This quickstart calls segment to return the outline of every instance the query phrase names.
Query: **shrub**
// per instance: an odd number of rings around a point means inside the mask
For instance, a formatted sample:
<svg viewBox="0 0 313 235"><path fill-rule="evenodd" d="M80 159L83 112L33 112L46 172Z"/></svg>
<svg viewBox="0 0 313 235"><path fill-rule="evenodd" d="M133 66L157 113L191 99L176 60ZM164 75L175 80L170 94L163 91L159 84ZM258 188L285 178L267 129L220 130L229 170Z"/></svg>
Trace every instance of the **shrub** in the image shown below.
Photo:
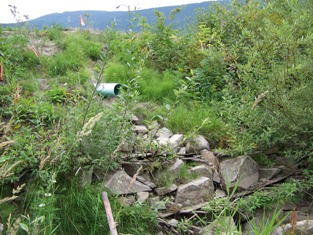
<svg viewBox="0 0 313 235"><path fill-rule="evenodd" d="M211 60L214 68L227 68L217 72L224 76L222 80L213 80L219 91L221 102L214 98L212 105L218 107L222 118L232 129L232 139L230 144L235 151L243 153L253 152L254 150L263 151L276 144L281 148L295 153L300 148L307 157L312 148L308 141L304 141L303 136L309 141L313 138L307 131L310 125L307 121L312 119L312 107L304 100L311 100L313 94L305 88L312 90L312 84L309 79L312 66L308 67L312 63L311 56L311 49L312 38L307 36L312 30L311 26L307 27L305 22L309 19L310 15L305 7L306 2L295 1L291 2L279 1L272 1L260 8L258 2L250 1L245 4L235 2L230 9L220 5L213 10L210 15L203 14L199 19L200 28L199 33L203 37L205 48L215 48L219 55L217 60ZM201 82L205 82L215 71L201 69L196 75ZM300 13L303 17L296 26L294 23ZM210 32L211 37L206 36L205 32ZM304 30L299 30L302 26Z"/></svg>

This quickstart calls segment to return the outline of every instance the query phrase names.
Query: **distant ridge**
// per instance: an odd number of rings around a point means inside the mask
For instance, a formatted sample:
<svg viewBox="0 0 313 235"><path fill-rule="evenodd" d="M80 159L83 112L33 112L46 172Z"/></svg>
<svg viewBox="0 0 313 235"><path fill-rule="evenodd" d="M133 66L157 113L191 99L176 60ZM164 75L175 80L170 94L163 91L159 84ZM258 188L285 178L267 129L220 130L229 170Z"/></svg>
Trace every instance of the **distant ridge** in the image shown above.
<svg viewBox="0 0 313 235"><path fill-rule="evenodd" d="M44 27L49 27L55 24L58 24L64 28L76 28L80 27L80 21L79 17L88 15L88 19L85 20L85 27L101 30L112 26L113 22L116 30L129 30L131 27L130 19L144 17L147 19L147 23L152 24L156 21L154 11L159 11L163 13L167 16L169 16L171 11L179 7L181 10L172 22L175 28L179 28L186 27L187 23L195 20L195 9L207 9L214 4L218 3L223 4L227 4L231 0L221 0L219 1L206 1L201 3L197 3L178 6L173 6L139 10L127 12L123 11L75 11L71 12L55 13L47 15L28 21L27 22L30 27L41 29ZM17 24L0 24L5 27L9 26L13 27ZM141 29L137 27L134 27L133 30L139 31ZM136 26L138 21L133 25Z"/></svg>

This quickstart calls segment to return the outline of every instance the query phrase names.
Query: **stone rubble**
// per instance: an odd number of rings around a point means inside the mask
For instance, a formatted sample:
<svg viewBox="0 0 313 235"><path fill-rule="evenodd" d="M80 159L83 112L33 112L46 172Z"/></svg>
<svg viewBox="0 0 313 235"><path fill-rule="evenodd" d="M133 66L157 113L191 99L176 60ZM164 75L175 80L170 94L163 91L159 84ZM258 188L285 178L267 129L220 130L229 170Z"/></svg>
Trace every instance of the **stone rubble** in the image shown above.
<svg viewBox="0 0 313 235"><path fill-rule="evenodd" d="M139 125L140 121L133 117L133 121L136 125L134 129L136 137L124 142L125 147L118 149L123 155L123 169L112 173L106 177L104 185L114 194L120 195L124 204L128 205L137 201L141 203L147 203L158 212L164 223L176 229L178 225L178 220L172 217L200 210L211 200L227 197L226 188L244 193L254 191L258 187L287 174L289 169L284 166L265 168L260 168L256 162L249 156L227 157L221 157L213 152L204 136L198 135L193 139L186 141L186 137L182 134L174 133L167 128L157 126L150 128ZM207 226L198 229L196 234L216 234L214 231L221 231L218 234L237 234L237 228L232 217L227 217L225 221L213 221ZM306 228L304 234L313 234L313 220L299 221L296 227L300 230ZM287 224L276 229L271 235L281 235L282 231L287 229L291 226ZM249 226L242 226L243 234L249 234ZM223 223L229 224L229 229L223 230ZM90 182L91 178L89 173L85 181ZM159 163L155 168L154 163L157 158Z"/></svg>

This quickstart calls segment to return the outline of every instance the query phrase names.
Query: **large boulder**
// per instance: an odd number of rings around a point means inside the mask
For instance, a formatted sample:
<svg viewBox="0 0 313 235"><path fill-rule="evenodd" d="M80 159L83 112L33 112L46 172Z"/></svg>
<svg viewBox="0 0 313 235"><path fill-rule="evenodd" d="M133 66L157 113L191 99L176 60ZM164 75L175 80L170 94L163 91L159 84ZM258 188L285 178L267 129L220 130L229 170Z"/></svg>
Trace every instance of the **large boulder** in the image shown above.
<svg viewBox="0 0 313 235"><path fill-rule="evenodd" d="M219 161L217 157L215 156L213 152L206 150L208 149L204 149L202 150L201 150L200 154L202 159L206 161L208 165L212 166L216 171L219 171Z"/></svg>
<svg viewBox="0 0 313 235"><path fill-rule="evenodd" d="M171 148L175 151L179 150L179 147L181 147L184 138L182 134L175 134L173 135L172 135L169 139L168 143Z"/></svg>
<svg viewBox="0 0 313 235"><path fill-rule="evenodd" d="M193 167L189 169L189 173L192 174L194 174L200 177L201 176L207 177L211 179L213 178L213 173L211 168L206 165L200 165Z"/></svg>
<svg viewBox="0 0 313 235"><path fill-rule="evenodd" d="M151 188L144 184L132 179L125 171L121 170L116 172L105 181L105 187L106 187L113 193L119 195L125 194L129 194L141 192L151 191Z"/></svg>
<svg viewBox="0 0 313 235"><path fill-rule="evenodd" d="M259 167L258 165L251 157L247 156L240 156L235 158L226 160L220 163L220 172L224 182L227 187L227 185L232 188L236 185L240 188L247 189L258 182L259 176Z"/></svg>
<svg viewBox="0 0 313 235"><path fill-rule="evenodd" d="M200 135L197 135L196 137L187 142L186 147L186 152L189 153L198 153L202 150L205 149L210 150L210 146L208 141L206 140L204 136Z"/></svg>
<svg viewBox="0 0 313 235"><path fill-rule="evenodd" d="M213 193L214 189L213 182L210 178L206 177L199 177L201 178L192 181L186 184L178 186L176 194L176 198L174 202L183 204L184 206L188 206L197 204L202 203L209 200L213 197Z"/></svg>
<svg viewBox="0 0 313 235"><path fill-rule="evenodd" d="M157 131L157 132L155 136L158 138L160 137L163 138L170 138L173 134L173 132L172 131L165 127L161 128Z"/></svg>
<svg viewBox="0 0 313 235"><path fill-rule="evenodd" d="M174 164L169 167L168 172L173 175L176 176L178 176L181 170L184 166L185 165L184 161L178 158L177 158Z"/></svg>

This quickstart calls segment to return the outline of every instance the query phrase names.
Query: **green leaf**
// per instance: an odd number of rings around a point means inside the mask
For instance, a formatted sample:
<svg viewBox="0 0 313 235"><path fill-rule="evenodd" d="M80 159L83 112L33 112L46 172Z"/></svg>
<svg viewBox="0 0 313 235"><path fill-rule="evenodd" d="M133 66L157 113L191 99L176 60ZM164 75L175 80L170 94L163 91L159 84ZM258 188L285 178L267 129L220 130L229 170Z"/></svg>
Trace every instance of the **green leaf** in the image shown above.
<svg viewBox="0 0 313 235"><path fill-rule="evenodd" d="M0 163L2 163L10 159L10 157L8 156L2 156L0 159Z"/></svg>
<svg viewBox="0 0 313 235"><path fill-rule="evenodd" d="M22 229L28 233L29 231L29 230L28 226L24 223L20 223L20 225L21 229Z"/></svg>

